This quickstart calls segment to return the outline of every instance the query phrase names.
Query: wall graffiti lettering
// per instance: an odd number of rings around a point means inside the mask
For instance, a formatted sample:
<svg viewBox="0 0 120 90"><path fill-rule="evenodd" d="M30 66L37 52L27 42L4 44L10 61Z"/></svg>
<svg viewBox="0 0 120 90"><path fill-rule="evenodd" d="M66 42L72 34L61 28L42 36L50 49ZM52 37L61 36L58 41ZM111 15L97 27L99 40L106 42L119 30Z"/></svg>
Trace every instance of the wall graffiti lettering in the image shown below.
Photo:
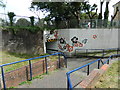
<svg viewBox="0 0 120 90"><path fill-rule="evenodd" d="M47 42L52 42L57 41L57 39L48 39Z"/></svg>
<svg viewBox="0 0 120 90"><path fill-rule="evenodd" d="M86 44L88 40L88 39L85 39L81 41L83 42L81 43Z"/></svg>
<svg viewBox="0 0 120 90"><path fill-rule="evenodd" d="M61 50L65 50L69 52L72 52L73 50L73 46L71 46L67 43L66 42L65 38L60 38L59 41L58 48Z"/></svg>
<svg viewBox="0 0 120 90"><path fill-rule="evenodd" d="M74 43L78 43L78 38L75 36L70 40Z"/></svg>
<svg viewBox="0 0 120 90"><path fill-rule="evenodd" d="M79 42L79 38L75 36L71 39L72 45L69 45L65 39L66 38L61 37L59 40L58 48L61 50L68 51L68 52L72 52L75 46L76 47L83 47L85 43L86 44L88 40L89 39L83 39L82 42Z"/></svg>
<svg viewBox="0 0 120 90"><path fill-rule="evenodd" d="M58 36L58 31L54 31L54 36L57 40Z"/></svg>
<svg viewBox="0 0 120 90"><path fill-rule="evenodd" d="M78 41L78 37L74 36L71 40L72 42L72 46L77 47L83 47L83 43L82 43Z"/></svg>
<svg viewBox="0 0 120 90"><path fill-rule="evenodd" d="M96 39L97 37L97 35L93 35L93 39Z"/></svg>
<svg viewBox="0 0 120 90"><path fill-rule="evenodd" d="M58 37L58 31L54 30L56 31L50 31L49 33L45 34L45 35L47 42L50 42L57 41Z"/></svg>
<svg viewBox="0 0 120 90"><path fill-rule="evenodd" d="M60 43L61 44L66 44L65 38L61 38L59 39Z"/></svg>

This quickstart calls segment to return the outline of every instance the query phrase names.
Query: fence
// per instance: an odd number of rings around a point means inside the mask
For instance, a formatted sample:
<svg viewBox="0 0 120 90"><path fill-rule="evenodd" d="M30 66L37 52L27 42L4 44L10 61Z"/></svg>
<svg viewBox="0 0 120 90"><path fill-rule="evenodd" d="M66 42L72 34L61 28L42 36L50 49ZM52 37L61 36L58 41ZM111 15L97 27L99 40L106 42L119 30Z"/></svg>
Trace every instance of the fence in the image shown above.
<svg viewBox="0 0 120 90"><path fill-rule="evenodd" d="M97 62L98 62L98 70L100 67L100 62L103 64L107 64L105 63L109 64L109 60L113 58L113 57L117 57L120 56L120 54L116 54L109 56L109 58L105 61L103 62L101 58L93 61L89 63L77 68L66 73L67 77L67 89L69 90L73 90L73 88L70 77L70 74L81 69L85 67L87 67L87 75L89 75L89 66L94 63Z"/></svg>
<svg viewBox="0 0 120 90"><path fill-rule="evenodd" d="M82 19L79 21L78 21L75 19L68 19L70 20L58 21L57 22L57 23L53 21L52 23L50 22L48 22L52 24L48 24L48 27L55 27L59 29L74 28L84 28L88 29L93 28L120 28L120 21L119 20L117 21L112 22L107 20L93 19Z"/></svg>
<svg viewBox="0 0 120 90"><path fill-rule="evenodd" d="M120 28L120 21L118 20L119 21L114 21L112 22L107 20L93 19L82 19L79 21L76 19L72 19L60 21L55 22L54 20L52 21L46 21L43 19L39 20L41 19L34 17L34 21L33 19L34 23L33 23L35 26L42 27L43 29L45 28L49 30L52 29L57 29L55 28L59 29L74 28L88 28L86 29L93 28ZM13 19L13 26L17 26L17 27L14 28L18 28L18 26L21 27L22 26L23 28L27 28L31 26L32 23L31 23L30 17L26 16L15 15ZM10 24L8 14L0 13L0 15L2 18L0 20L0 25L4 27L9 26ZM19 19L21 18L25 20L20 20L22 21L21 23Z"/></svg>
<svg viewBox="0 0 120 90"><path fill-rule="evenodd" d="M47 66L48 68L47 63L47 58L45 57L53 56L54 55L58 55L59 69L61 67L60 64L60 57L61 55L64 56L64 61L67 68L67 59L64 53L60 52L59 52L57 53L56 53L49 55L42 56L28 59L14 62L1 65L0 64L2 74L2 78L4 89L6 89L6 86L4 74L4 68L2 67L14 64L23 62L28 61L29 61L30 75L30 80L32 80L32 67L31 60L42 58L45 58L45 62L46 66L45 64L46 68L46 75L48 72Z"/></svg>
<svg viewBox="0 0 120 90"><path fill-rule="evenodd" d="M117 55L118 53L120 49L120 48L109 48L107 49L75 49L75 54L74 55L76 56L85 57L83 56L87 57L91 57L87 55L90 53L98 53L98 52L101 53L102 53L102 56L90 56L92 57L96 57L100 58L100 57L104 58L106 53L104 52L107 52L111 50L116 51ZM80 53L77 55L77 54L80 50L81 52L82 53ZM83 52L81 51L85 51ZM90 52L89 53L89 51L90 51ZM82 54L83 54L83 55L82 56ZM96 51L97 51L97 52L96 52Z"/></svg>

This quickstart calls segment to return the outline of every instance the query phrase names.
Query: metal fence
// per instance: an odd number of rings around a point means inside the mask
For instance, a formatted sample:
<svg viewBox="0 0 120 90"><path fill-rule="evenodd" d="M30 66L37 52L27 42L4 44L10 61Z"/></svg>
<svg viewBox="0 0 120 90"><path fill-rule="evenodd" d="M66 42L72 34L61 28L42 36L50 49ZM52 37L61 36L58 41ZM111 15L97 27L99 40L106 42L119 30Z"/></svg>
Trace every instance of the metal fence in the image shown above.
<svg viewBox="0 0 120 90"><path fill-rule="evenodd" d="M46 74L48 73L48 71L47 66L48 68L47 62L47 58L45 57L53 56L54 55L58 55L59 69L61 67L60 64L60 56L64 56L64 61L67 68L67 58L64 53L60 52L58 52L53 54L37 57L36 57L24 60L14 62L1 65L0 66L2 75L2 79L4 88L4 90L6 89L5 77L4 72L4 66L6 66L14 64L28 61L29 62L30 74L30 80L32 80L32 65L31 60L33 60L41 58L45 58Z"/></svg>
<svg viewBox="0 0 120 90"><path fill-rule="evenodd" d="M120 57L120 53L119 55L117 50L117 54L111 55L109 56L107 60L103 62L102 59L103 58L100 58L89 63L77 68L66 73L67 77L67 89L69 90L73 90L74 86L73 88L72 83L70 76L71 73L72 75L72 73L81 69L85 67L87 67L87 75L89 75L89 73L90 65L91 65L96 62L98 62L97 68L100 69L100 63L102 63L102 65L107 64L105 63L109 64L110 59L114 58L115 57ZM110 50L108 49L106 49L106 50ZM95 48L94 50L96 50ZM97 50L98 50L98 49L97 48ZM100 49L99 48L99 50L100 50ZM102 50L102 49L101 48L101 50ZM105 50L105 49L104 49L104 50Z"/></svg>
<svg viewBox="0 0 120 90"><path fill-rule="evenodd" d="M40 19L36 17L34 17L34 25L40 27L48 29L48 30L53 29L60 29L75 28L87 28L85 29L94 28L92 29L97 28L120 28L120 20L115 21L111 21L113 22L107 20L93 19L82 19L78 21L77 19L72 19L60 21L54 21L56 20L48 21L44 21L44 19ZM20 26L25 27L27 26L28 28L31 24L30 25L31 20L30 22L30 17L26 16L24 16L16 15L15 17L14 15L13 22L13 26L17 26L16 29L19 25L20 28ZM3 27L11 25L10 24L10 23L8 15L3 13L0 13L1 18L0 19L0 26L4 26ZM27 20L25 21L24 19L24 22L20 23L18 23L18 21L21 17L23 20L23 18Z"/></svg>
<svg viewBox="0 0 120 90"><path fill-rule="evenodd" d="M116 53L117 55L120 50L120 48L109 48L107 49L75 49L75 51L74 56L79 57L96 57L101 58L99 57L104 58L105 58L105 56L107 52L116 51ZM96 53L101 53L101 56L89 56L89 53L92 53L90 54L94 53L98 54ZM106 57L107 57L107 56L106 55Z"/></svg>
<svg viewBox="0 0 120 90"><path fill-rule="evenodd" d="M93 19L82 19L79 21L78 21L75 19L71 19L67 20L54 22L54 20L52 24L51 21L48 25L48 27L55 27L59 29L74 28L84 28L88 29L93 28L93 29L98 28L120 28L120 20L114 21L112 22L107 20Z"/></svg>

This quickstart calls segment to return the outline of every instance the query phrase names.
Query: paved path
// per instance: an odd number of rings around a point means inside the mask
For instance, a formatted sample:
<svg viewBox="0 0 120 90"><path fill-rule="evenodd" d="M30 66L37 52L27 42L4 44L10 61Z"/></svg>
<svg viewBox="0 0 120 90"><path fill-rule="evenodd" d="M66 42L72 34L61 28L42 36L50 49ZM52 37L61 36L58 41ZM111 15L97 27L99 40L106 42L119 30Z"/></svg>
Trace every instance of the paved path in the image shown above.
<svg viewBox="0 0 120 90"><path fill-rule="evenodd" d="M67 87L66 72L67 72L81 66L90 62L94 60L97 60L95 59L91 59L85 58L79 59L81 58L69 58L68 61L68 67L66 68L62 68L59 70L51 72L49 75L44 75L43 77L45 78L40 79L36 79L32 80L32 84L28 85L29 84L25 84L23 85L17 87L19 88L65 88ZM87 68L84 68L80 70L71 74L71 78L72 84L73 86L77 84L78 83L87 76L86 74ZM95 68L97 68L97 62L91 65L90 66L90 71L94 69ZM104 59L103 60L104 62Z"/></svg>

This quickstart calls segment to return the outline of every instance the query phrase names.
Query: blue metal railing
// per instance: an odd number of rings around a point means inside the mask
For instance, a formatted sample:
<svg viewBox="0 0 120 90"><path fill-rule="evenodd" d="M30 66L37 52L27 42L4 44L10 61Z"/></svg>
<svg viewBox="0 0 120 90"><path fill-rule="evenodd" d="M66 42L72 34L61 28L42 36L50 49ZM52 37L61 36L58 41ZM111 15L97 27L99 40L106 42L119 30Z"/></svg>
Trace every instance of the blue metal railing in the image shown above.
<svg viewBox="0 0 120 90"><path fill-rule="evenodd" d="M31 60L42 58L45 58L46 74L48 73L48 71L47 66L48 68L47 63L47 58L45 57L53 56L54 55L58 55L59 67L60 68L61 67L60 64L60 56L64 56L64 61L67 69L67 58L65 54L61 52L56 52L58 53L55 53L48 55L37 57L32 58L24 60L14 62L0 65L2 74L2 79L4 90L6 90L6 85L5 81L4 68L2 67L14 64L23 62L28 61L29 61L30 75L30 80L32 80L32 67Z"/></svg>
<svg viewBox="0 0 120 90"><path fill-rule="evenodd" d="M117 57L120 56L120 54L116 54L109 56L109 58L105 61L103 62L101 59L101 58L93 61L89 63L77 68L66 73L67 77L67 89L69 90L73 90L73 88L70 77L70 74L83 68L88 66L87 75L89 75L89 66L94 63L98 61L98 70L100 67L100 62L101 60L102 64L107 64L105 63L109 64L109 60L113 58L113 57Z"/></svg>

